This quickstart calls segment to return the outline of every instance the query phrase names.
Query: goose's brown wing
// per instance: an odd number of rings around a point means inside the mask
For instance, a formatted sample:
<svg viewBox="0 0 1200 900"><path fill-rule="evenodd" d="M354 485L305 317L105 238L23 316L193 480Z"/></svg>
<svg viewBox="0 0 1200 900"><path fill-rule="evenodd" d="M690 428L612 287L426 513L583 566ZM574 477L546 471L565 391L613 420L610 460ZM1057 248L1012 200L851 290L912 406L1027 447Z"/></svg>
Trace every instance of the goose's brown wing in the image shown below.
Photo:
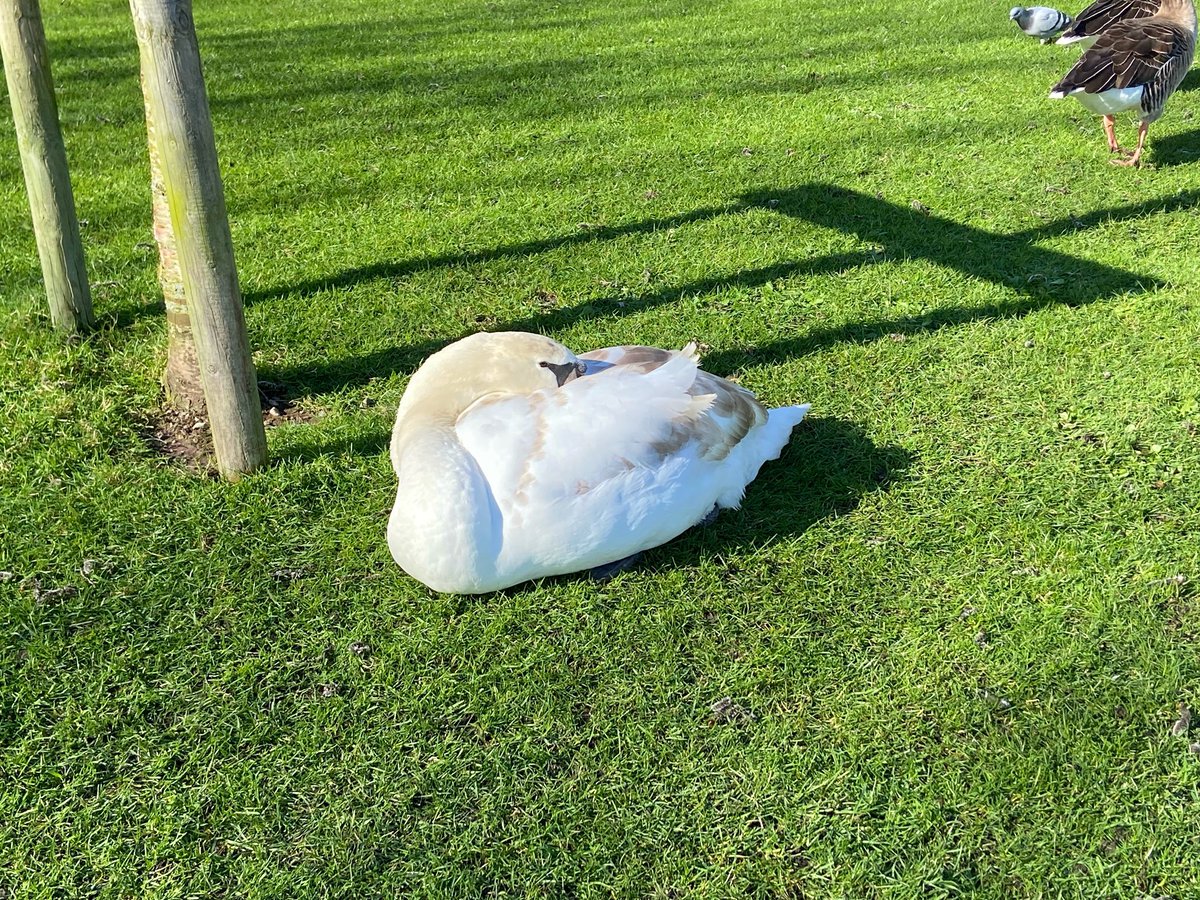
<svg viewBox="0 0 1200 900"><path fill-rule="evenodd" d="M1081 89L1086 93L1095 94L1114 89L1142 86L1153 86L1185 59L1191 36L1185 29L1172 23L1156 19L1122 23L1101 34L1094 45L1086 51L1068 73L1052 90L1066 95Z"/></svg>
<svg viewBox="0 0 1200 900"><path fill-rule="evenodd" d="M1160 0L1097 0L1076 15L1072 23L1062 34L1060 39L1066 41L1077 40L1098 36L1119 22L1152 16L1158 13L1161 5Z"/></svg>

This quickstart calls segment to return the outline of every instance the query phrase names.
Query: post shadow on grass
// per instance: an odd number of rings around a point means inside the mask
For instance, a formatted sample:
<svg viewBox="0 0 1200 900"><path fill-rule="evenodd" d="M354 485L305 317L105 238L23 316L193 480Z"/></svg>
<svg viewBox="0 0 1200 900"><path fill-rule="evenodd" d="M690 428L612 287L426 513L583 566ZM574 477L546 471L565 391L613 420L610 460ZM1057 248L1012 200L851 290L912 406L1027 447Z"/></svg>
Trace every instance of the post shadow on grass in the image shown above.
<svg viewBox="0 0 1200 900"><path fill-rule="evenodd" d="M862 251L819 256L808 262L777 264L689 283L683 286L665 288L633 300L620 300L616 297L603 298L543 313L538 313L495 324L492 328L475 330L553 332L601 315L625 315L677 301L684 296L700 295L732 287L757 287L774 280L801 275L831 274L869 263L870 255ZM295 396L308 392L317 393L363 384L371 379L414 371L425 358L457 339L474 332L378 350L371 353L313 365L304 365L282 369L263 369L260 373L264 378L288 385Z"/></svg>
<svg viewBox="0 0 1200 900"><path fill-rule="evenodd" d="M752 349L757 361L780 359L818 351L840 343L872 341L889 334L924 332L973 321L1021 316L1051 305L1077 306L1117 294L1138 292L1161 286L1154 278L1038 246L1040 240L1105 224L1200 205L1200 190L1060 219L1018 233L994 233L831 184L813 183L797 187L756 191L741 196L739 205L707 207L687 214L496 248L479 254L448 255L356 269L288 289L308 291L331 284L348 286L365 279L393 276L422 268L535 253L572 243L649 232L761 207L855 236L872 247L749 269L661 289L632 301L614 296L496 324L495 330L557 331L598 315L620 316L728 288L755 288L780 279L834 274L888 260L924 259L971 277L1000 284L1018 296L989 305L945 305L918 316L869 319L800 333ZM266 378L314 393L365 383L368 379L413 371L423 359L456 338L449 336L318 364L263 371ZM746 361L746 351L709 354L705 366L718 374L728 374Z"/></svg>
<svg viewBox="0 0 1200 900"><path fill-rule="evenodd" d="M1079 306L1122 293L1137 293L1163 286L1157 279L1038 246L1036 242L1050 237L1159 212L1196 208L1200 203L1200 191L1185 191L1173 197L1101 210L1014 233L994 233L829 184L812 184L786 190L760 191L742 195L743 202L849 233L879 248L873 261L923 259L973 278L1000 284L1019 296L990 304L942 306L916 316L867 319L810 331L755 347L708 355L706 365L719 374L735 370L753 357L756 362L768 362L805 355L839 343L867 343L892 334L916 334L974 321L1020 317L1053 305Z"/></svg>
<svg viewBox="0 0 1200 900"><path fill-rule="evenodd" d="M108 308L102 315L105 324L118 329L128 328L140 320L147 317L159 317L165 315L165 302L160 298L150 298L143 301L133 300Z"/></svg>
<svg viewBox="0 0 1200 900"><path fill-rule="evenodd" d="M593 226L581 224L575 233L504 245L484 250L473 250L376 263L355 267L327 276L266 290L246 292L244 299L247 304L277 299L295 294L306 295L327 289L352 287L361 283L379 280L397 279L425 270L490 262L499 259L529 256L555 250L562 247L608 240L630 235L649 234L704 221L742 210L738 204L703 208L688 213L614 226Z"/></svg>

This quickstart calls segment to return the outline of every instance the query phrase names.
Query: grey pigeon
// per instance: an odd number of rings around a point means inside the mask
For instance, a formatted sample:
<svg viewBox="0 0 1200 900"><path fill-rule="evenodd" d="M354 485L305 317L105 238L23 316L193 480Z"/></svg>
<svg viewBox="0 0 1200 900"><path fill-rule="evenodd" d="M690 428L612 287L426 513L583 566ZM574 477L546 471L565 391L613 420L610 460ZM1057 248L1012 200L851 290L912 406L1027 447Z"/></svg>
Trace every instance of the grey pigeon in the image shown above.
<svg viewBox="0 0 1200 900"><path fill-rule="evenodd" d="M1072 20L1070 16L1056 9L1042 6L1026 7L1017 7L1011 8L1010 19L1014 20L1025 34L1038 38L1044 43L1049 43L1053 36L1071 24Z"/></svg>

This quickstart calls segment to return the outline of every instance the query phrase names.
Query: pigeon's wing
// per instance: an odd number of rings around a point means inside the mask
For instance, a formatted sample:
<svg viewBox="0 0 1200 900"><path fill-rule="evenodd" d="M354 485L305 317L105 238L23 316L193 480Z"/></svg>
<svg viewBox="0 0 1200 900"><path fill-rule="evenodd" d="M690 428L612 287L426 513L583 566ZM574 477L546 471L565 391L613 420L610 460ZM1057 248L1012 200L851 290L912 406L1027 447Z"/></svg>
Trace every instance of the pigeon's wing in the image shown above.
<svg viewBox="0 0 1200 900"><path fill-rule="evenodd" d="M1031 35L1044 38L1054 34L1069 25L1071 21L1070 17L1056 9L1047 7L1033 7L1027 11L1026 20L1022 25L1022 30Z"/></svg>

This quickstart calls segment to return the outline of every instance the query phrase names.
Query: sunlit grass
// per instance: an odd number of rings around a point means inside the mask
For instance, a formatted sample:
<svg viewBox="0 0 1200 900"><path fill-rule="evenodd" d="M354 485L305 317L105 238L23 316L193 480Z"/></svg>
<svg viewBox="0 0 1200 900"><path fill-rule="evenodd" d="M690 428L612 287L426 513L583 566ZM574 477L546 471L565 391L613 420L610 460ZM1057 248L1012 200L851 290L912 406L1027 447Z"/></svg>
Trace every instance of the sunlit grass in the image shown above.
<svg viewBox="0 0 1200 900"><path fill-rule="evenodd" d="M201 3L196 14L259 377L284 384L315 421L270 430L272 467L231 486L159 460L141 436L158 403L165 330L156 291L136 54L126 6L113 0L42 3L101 333L67 345L49 331L11 124L0 121L0 653L0 892L12 897L727 896L1191 896L1200 891L1200 760L1171 729L1179 703L1199 705L1200 457L1200 150L1194 74L1152 129L1146 170L1110 168L1098 120L1045 94L1076 54L1021 37L999 6L943 2L858 5L468 2ZM578 350L619 343L708 344L707 367L738 378L770 403L812 402L813 413L781 460L765 468L741 510L648 556L608 585L563 578L482 598L435 597L394 567L382 534L394 487L385 449L391 417L408 375L427 353L474 329L541 329Z"/></svg>

